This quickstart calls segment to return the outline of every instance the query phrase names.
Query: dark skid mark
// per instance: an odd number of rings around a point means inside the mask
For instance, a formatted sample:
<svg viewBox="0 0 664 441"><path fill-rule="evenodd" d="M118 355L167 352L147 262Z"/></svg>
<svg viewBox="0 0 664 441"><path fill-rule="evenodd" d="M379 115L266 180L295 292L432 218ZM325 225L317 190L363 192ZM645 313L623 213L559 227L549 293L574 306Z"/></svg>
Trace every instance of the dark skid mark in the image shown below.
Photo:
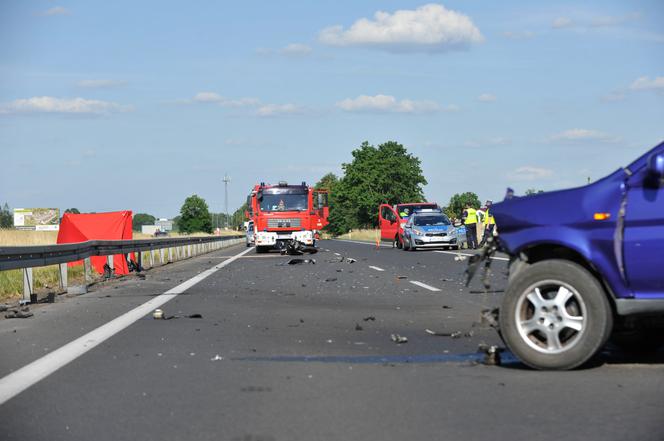
<svg viewBox="0 0 664 441"><path fill-rule="evenodd" d="M482 363L485 358L485 353L479 353L459 354L432 354L410 355L365 356L279 356L257 357L246 357L232 358L233 361L279 362L299 362L330 363L373 364L400 363L439 363L462 362L471 362ZM519 361L509 352L502 353L502 365L513 364L519 364Z"/></svg>

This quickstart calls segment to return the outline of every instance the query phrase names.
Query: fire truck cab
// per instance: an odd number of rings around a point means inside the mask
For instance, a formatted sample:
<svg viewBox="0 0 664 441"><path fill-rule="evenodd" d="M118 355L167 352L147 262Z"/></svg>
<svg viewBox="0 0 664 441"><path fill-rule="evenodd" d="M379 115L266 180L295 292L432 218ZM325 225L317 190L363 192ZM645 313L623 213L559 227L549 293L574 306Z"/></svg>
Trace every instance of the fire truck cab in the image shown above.
<svg viewBox="0 0 664 441"><path fill-rule="evenodd" d="M280 182L276 185L272 185L263 183L256 185L248 197L247 204L249 209L246 214L249 219L253 220L255 233L254 237L257 253L262 253L274 249L282 250L291 245L315 246L315 242L319 237L319 231L328 224L329 209L328 204L328 190L313 189L304 182L300 185L290 185L285 182Z"/></svg>

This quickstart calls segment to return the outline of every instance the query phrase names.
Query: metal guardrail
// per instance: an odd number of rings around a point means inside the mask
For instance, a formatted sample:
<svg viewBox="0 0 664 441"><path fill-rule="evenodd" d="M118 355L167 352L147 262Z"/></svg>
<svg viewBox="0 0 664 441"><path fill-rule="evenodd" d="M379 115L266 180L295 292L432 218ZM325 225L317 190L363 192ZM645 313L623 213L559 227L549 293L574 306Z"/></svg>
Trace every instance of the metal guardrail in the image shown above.
<svg viewBox="0 0 664 441"><path fill-rule="evenodd" d="M143 268L143 253L148 251L148 268L155 266L155 257L153 251L159 250L159 262L163 264L213 251L221 248L225 245L232 245L242 241L243 235L231 236L210 236L183 238L171 238L131 240L90 241L77 243L39 246L16 246L6 247L0 246L0 270L22 269L24 285L23 298L24 302L34 301L32 268L56 264L60 266L60 288L66 290L68 286L67 279L67 263L84 260L85 276L86 284L92 279L89 258L93 256L108 256L107 261L109 267L113 270L113 256L137 253L136 258L139 269Z"/></svg>

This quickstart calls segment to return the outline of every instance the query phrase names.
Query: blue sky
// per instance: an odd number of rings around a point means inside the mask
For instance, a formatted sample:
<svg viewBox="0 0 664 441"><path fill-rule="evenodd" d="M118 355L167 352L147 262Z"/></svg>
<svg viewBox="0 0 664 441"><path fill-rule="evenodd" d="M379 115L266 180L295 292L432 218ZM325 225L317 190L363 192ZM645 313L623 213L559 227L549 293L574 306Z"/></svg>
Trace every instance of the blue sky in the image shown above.
<svg viewBox="0 0 664 441"><path fill-rule="evenodd" d="M0 0L0 201L15 207L76 207L84 211L132 210L169 218L177 214L185 197L194 193L204 196L213 211L223 211L223 174L230 174L230 212L241 204L254 182L314 182L327 172L341 173L341 163L351 161L350 152L366 140L373 144L395 139L420 158L428 183L424 191L429 200L445 203L454 192L475 191L483 199L501 200L506 187L552 189L580 185L620 167L664 139L664 5L661 1L525 2L478 0L435 3L405 1L265 2L109 2Z"/></svg>

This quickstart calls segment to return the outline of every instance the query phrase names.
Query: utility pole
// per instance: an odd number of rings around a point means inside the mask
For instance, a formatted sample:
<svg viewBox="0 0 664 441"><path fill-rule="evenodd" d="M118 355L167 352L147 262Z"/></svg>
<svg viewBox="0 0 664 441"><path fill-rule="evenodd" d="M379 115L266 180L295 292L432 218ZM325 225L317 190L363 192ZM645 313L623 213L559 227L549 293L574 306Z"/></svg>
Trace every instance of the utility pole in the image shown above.
<svg viewBox="0 0 664 441"><path fill-rule="evenodd" d="M231 180L229 176L226 173L223 179L225 192L225 203L226 223L226 228L230 227L229 226L228 205L228 184L229 184Z"/></svg>

